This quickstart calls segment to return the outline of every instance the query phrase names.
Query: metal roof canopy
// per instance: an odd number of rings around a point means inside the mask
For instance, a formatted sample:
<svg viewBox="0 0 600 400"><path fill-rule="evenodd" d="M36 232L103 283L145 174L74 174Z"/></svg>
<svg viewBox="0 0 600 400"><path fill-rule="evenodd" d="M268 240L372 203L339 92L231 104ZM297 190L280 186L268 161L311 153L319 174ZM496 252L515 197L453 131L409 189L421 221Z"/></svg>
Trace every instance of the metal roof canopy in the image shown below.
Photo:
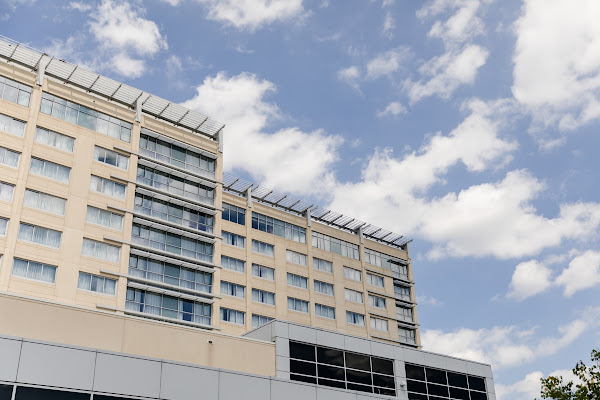
<svg viewBox="0 0 600 400"><path fill-rule="evenodd" d="M85 90L102 96L134 109L136 101L144 95L143 91L87 70L76 65L52 57L45 70L45 74ZM154 95L148 95L143 102L142 111L157 118L167 121L177 126L185 128L193 132L208 136L213 139L225 125L213 120L202 114ZM0 35L0 56L8 61L17 63L36 71L40 62L45 53Z"/></svg>
<svg viewBox="0 0 600 400"><path fill-rule="evenodd" d="M277 192L263 186L256 186L251 182L238 178L233 175L228 173L223 173L223 189L229 192L242 196L246 196L248 189L252 188L251 192L253 200L294 214L301 215L305 212L310 209L311 219L335 227L339 229L356 233L359 228L363 228L363 235L368 238L395 247L401 247L412 240L401 240L403 236L345 215L317 206L299 198L290 195Z"/></svg>

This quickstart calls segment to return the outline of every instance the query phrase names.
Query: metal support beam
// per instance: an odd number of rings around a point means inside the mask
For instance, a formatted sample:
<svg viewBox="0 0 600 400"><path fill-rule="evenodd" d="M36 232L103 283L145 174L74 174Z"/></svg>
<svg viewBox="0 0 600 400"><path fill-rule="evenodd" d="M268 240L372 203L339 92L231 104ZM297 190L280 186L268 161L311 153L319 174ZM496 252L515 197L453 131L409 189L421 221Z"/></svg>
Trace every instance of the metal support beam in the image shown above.
<svg viewBox="0 0 600 400"><path fill-rule="evenodd" d="M252 191L251 187L249 187L246 192L246 195L248 204L248 208L251 208L252 206Z"/></svg>
<svg viewBox="0 0 600 400"><path fill-rule="evenodd" d="M308 208L305 213L307 221L307 226L310 227L311 227L311 215L310 208Z"/></svg>
<svg viewBox="0 0 600 400"><path fill-rule="evenodd" d="M45 76L45 72L46 68L51 60L50 56L44 55L43 55L38 64L37 77L36 83L38 86L42 86Z"/></svg>
<svg viewBox="0 0 600 400"><path fill-rule="evenodd" d="M363 244L364 244L364 239L363 230L362 226L358 228L357 232L360 239L360 243Z"/></svg>
<svg viewBox="0 0 600 400"><path fill-rule="evenodd" d="M217 134L217 135L218 151L221 153L223 153L223 148L224 132L224 128L222 128Z"/></svg>
<svg viewBox="0 0 600 400"><path fill-rule="evenodd" d="M142 107L143 103L147 98L148 97L144 98L144 93L142 93L135 102L135 113L136 111L135 120L137 122L141 122L142 111Z"/></svg>

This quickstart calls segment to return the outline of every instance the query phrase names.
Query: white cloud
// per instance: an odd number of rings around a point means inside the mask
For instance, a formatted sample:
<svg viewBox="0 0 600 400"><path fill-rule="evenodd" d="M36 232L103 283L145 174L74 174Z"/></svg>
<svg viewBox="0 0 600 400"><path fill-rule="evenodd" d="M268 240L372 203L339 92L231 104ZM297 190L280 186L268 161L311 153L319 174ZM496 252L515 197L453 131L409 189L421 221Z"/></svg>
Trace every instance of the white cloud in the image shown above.
<svg viewBox="0 0 600 400"><path fill-rule="evenodd" d="M515 98L533 114L536 124L542 127L555 124L564 130L571 130L600 117L600 25L597 21L597 17L600 13L600 3L595 0L583 0L575 2L555 0L526 0L523 9L523 13L515 25L517 40L514 56L514 81L512 89ZM544 132L539 132L542 143L554 138L542 137Z"/></svg>
<svg viewBox="0 0 600 400"><path fill-rule="evenodd" d="M401 61L407 56L408 50L404 48L395 48L378 55L373 59L367 63L367 72L366 79L376 79L394 72L398 71L401 65Z"/></svg>
<svg viewBox="0 0 600 400"><path fill-rule="evenodd" d="M558 328L558 335L545 337L534 335L532 330L521 330L515 326L496 326L489 329L481 329L475 330L464 328L451 332L445 332L438 330L426 330L421 335L424 350L491 364L494 369L499 369L524 364L545 356L551 355L568 346L576 340L588 329L595 326L597 315L584 315L583 317L572 321Z"/></svg>
<svg viewBox="0 0 600 400"><path fill-rule="evenodd" d="M275 91L275 85L267 80L261 80L255 75L244 73L231 77L220 71L215 77L207 77L201 85L197 87L197 93L195 97L187 101L183 105L211 116L217 120L226 122L225 139L224 165L227 170L241 169L246 171L256 180L268 187L273 187L283 191L292 191L302 193L313 193L319 191L320 185L329 186L335 177L329 172L331 164L338 159L337 149L343 141L341 137L328 134L321 130L310 132L304 132L295 127L284 128L271 133L266 132L269 122L280 117L280 111L276 105L265 101L266 96Z"/></svg>
<svg viewBox="0 0 600 400"><path fill-rule="evenodd" d="M578 291L592 287L596 285L600 284L600 252L596 251L588 251L576 257L570 262L568 267L556 278L555 283L560 286L564 287L564 295L569 297Z"/></svg>
<svg viewBox="0 0 600 400"><path fill-rule="evenodd" d="M136 78L140 77L143 73L145 69L145 64L144 60L131 58L128 54L124 53L116 53L112 58L110 64L112 70L121 75L126 76L130 78Z"/></svg>
<svg viewBox="0 0 600 400"><path fill-rule="evenodd" d="M395 28L395 21L390 12L388 11L386 14L382 28L382 32L383 36L389 39L393 39L393 31Z"/></svg>
<svg viewBox="0 0 600 400"><path fill-rule="evenodd" d="M172 6L178 6L180 4L181 0L159 0L161 1L168 4Z"/></svg>
<svg viewBox="0 0 600 400"><path fill-rule="evenodd" d="M509 385L497 383L495 385L495 393L497 397L497 400L529 400L540 397L541 392L541 384L540 379L549 376L561 376L565 382L572 381L576 385L582 382L573 374L572 370L556 370L547 374L545 374L540 371L535 371L528 374L521 380Z"/></svg>
<svg viewBox="0 0 600 400"><path fill-rule="evenodd" d="M378 117L383 118L381 117L391 116L395 117L401 114L406 114L407 110L405 106L398 102L392 102L388 104L384 110L378 112L377 115Z"/></svg>
<svg viewBox="0 0 600 400"><path fill-rule="evenodd" d="M417 296L417 303L420 305L425 305L438 306L444 303L441 302L441 301L434 297L428 296Z"/></svg>
<svg viewBox="0 0 600 400"><path fill-rule="evenodd" d="M478 14L481 10L482 0L433 0L423 7L417 12L417 16L422 20L432 16L454 12L444 21L436 19L428 35L433 38L439 38L444 42L445 51L442 55L434 57L423 64L419 69L420 78L416 80L410 78L405 80L404 88L413 104L424 98L435 95L445 99L449 98L458 87L473 84L479 70L486 62L490 52L482 46L473 43L473 39L485 33L484 25Z"/></svg>
<svg viewBox="0 0 600 400"><path fill-rule="evenodd" d="M78 11L82 12L86 12L92 9L92 5L82 2L75 1L77 2L72 2L66 7L69 9Z"/></svg>
<svg viewBox="0 0 600 400"><path fill-rule="evenodd" d="M532 260L527 262L523 262L517 265L513 274L509 292L507 296L510 298L514 298L520 300L533 296L542 292L549 288L552 284L551 277L551 270L542 263L541 263L536 260Z"/></svg>
<svg viewBox="0 0 600 400"><path fill-rule="evenodd" d="M167 49L167 42L162 36L158 27L154 22L143 18L143 10L137 8L126 2L120 2L112 0L103 0L96 10L91 15L93 20L90 24L90 31L101 46L119 51L126 51L135 53L139 55L152 55L163 49Z"/></svg>
<svg viewBox="0 0 600 400"><path fill-rule="evenodd" d="M357 90L359 90L359 86L357 82L360 77L360 72L357 66L350 66L350 67L338 70L337 76L340 81L344 82L352 87Z"/></svg>
<svg viewBox="0 0 600 400"><path fill-rule="evenodd" d="M489 55L487 49L477 45L468 45L458 51L453 49L448 51L441 56L433 58L419 68L419 73L426 78L418 81L406 80L404 85L411 102L414 103L426 97L437 95L444 99L449 98L456 89L462 85L474 83L479 68L484 65Z"/></svg>
<svg viewBox="0 0 600 400"><path fill-rule="evenodd" d="M297 17L301 17L304 13L303 4L303 0L196 0L208 7L208 18L231 25L240 30L244 30L253 31L265 25L271 24L277 21L285 21Z"/></svg>
<svg viewBox="0 0 600 400"><path fill-rule="evenodd" d="M506 165L517 146L515 142L500 137L500 130L513 111L512 101L488 103L473 101L468 104L471 112L464 121L447 135L438 133L430 137L419 150L397 157L390 149L376 150L362 170L362 178L357 182L339 184L333 192L330 208L400 233L421 237L433 243L434 247L428 254L430 258L477 256L493 256L504 259L534 255L546 248L559 245L566 239L585 240L595 233L600 223L600 203L572 203L560 204L558 214L551 218L539 214L532 203L545 191L545 184L524 170L510 171L499 181L474 185L457 192L451 192L443 196L430 198L426 194L432 186L444 184L444 177L450 169L462 165L469 171L476 173L491 168L498 168Z"/></svg>

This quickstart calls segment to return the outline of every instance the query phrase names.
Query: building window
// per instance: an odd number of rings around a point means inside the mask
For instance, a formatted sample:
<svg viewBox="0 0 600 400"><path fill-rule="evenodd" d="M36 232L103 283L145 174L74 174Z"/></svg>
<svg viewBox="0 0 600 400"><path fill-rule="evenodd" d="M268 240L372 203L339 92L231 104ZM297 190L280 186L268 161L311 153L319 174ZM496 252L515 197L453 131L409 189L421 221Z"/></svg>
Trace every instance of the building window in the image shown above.
<svg viewBox="0 0 600 400"><path fill-rule="evenodd" d="M79 272L78 287L79 289L96 292L113 296L116 294L116 281L117 280L82 272Z"/></svg>
<svg viewBox="0 0 600 400"><path fill-rule="evenodd" d="M288 262L304 266L307 266L307 256L304 254L300 253L290 250L286 250L286 258L287 262Z"/></svg>
<svg viewBox="0 0 600 400"><path fill-rule="evenodd" d="M14 185L8 183L2 182L0 182L0 200L2 201L11 202L13 197L14 189Z"/></svg>
<svg viewBox="0 0 600 400"><path fill-rule="evenodd" d="M314 282L314 286L315 292L330 296L334 296L334 285L332 284L316 280Z"/></svg>
<svg viewBox="0 0 600 400"><path fill-rule="evenodd" d="M270 244L255 240L252 240L252 251L258 253L271 257L275 256L274 255L274 246Z"/></svg>
<svg viewBox="0 0 600 400"><path fill-rule="evenodd" d="M13 118L3 114L0 114L0 131L14 135L20 137L24 136L26 126L26 122Z"/></svg>
<svg viewBox="0 0 600 400"><path fill-rule="evenodd" d="M306 232L305 228L289 223L258 213L254 212L252 214L252 227L258 230L301 243L306 243Z"/></svg>
<svg viewBox="0 0 600 400"><path fill-rule="evenodd" d="M369 305L373 307L385 309L386 307L386 299L382 297L369 294L368 296L369 304Z"/></svg>
<svg viewBox="0 0 600 400"><path fill-rule="evenodd" d="M259 315L255 314L252 314L252 328L257 328L268 323L269 322L273 320L273 318Z"/></svg>
<svg viewBox="0 0 600 400"><path fill-rule="evenodd" d="M300 312L304 313L308 313L309 311L308 305L308 301L303 300L290 297L289 296L287 300L288 304L288 309L291 310Z"/></svg>
<svg viewBox="0 0 600 400"><path fill-rule="evenodd" d="M354 325L363 326L365 326L365 316L362 314L357 313L349 311L346 312L347 319L347 323Z"/></svg>
<svg viewBox="0 0 600 400"><path fill-rule="evenodd" d="M413 312L412 308L402 307L397 305L396 307L396 311L397 319L407 322L412 323L413 321Z"/></svg>
<svg viewBox="0 0 600 400"><path fill-rule="evenodd" d="M95 145L93 157L96 161L110 165L119 168L123 170L127 170L128 168L129 157L120 154L114 151L109 150Z"/></svg>
<svg viewBox="0 0 600 400"><path fill-rule="evenodd" d="M186 207L148 196L137 193L135 194L134 211L138 213L167 221L190 228L204 232L212 233L214 224L214 216Z"/></svg>
<svg viewBox="0 0 600 400"><path fill-rule="evenodd" d="M396 297L402 300L407 301L411 301L411 298L410 287L402 285L397 285L399 284L394 283L394 293Z"/></svg>
<svg viewBox="0 0 600 400"><path fill-rule="evenodd" d="M369 264L377 266L391 270L394 277L401 279L408 280L408 268L407 263L405 260L366 248L365 249L365 262Z"/></svg>
<svg viewBox="0 0 600 400"><path fill-rule="evenodd" d="M74 149L75 139L69 136L50 130L39 127L36 127L36 131L34 140L36 143L52 147L67 152L73 153Z"/></svg>
<svg viewBox="0 0 600 400"><path fill-rule="evenodd" d="M453 399L487 400L485 378L421 366L405 363L405 369L407 381L408 398L425 398L426 393L437 396L436 398L449 397Z"/></svg>
<svg viewBox="0 0 600 400"><path fill-rule="evenodd" d="M226 256L222 255L221 256L221 266L226 269L232 270L238 272L244 273L245 271L245 262L241 260Z"/></svg>
<svg viewBox="0 0 600 400"><path fill-rule="evenodd" d="M132 288L127 288L126 299L126 309L130 311L140 312L148 314L206 325L210 325L212 312L211 305L203 303L175 297Z"/></svg>
<svg viewBox="0 0 600 400"><path fill-rule="evenodd" d="M120 214L109 212L111 211L104 210L88 205L87 208L86 221L93 224L104 226L111 229L120 230L122 229L123 221L124 216Z"/></svg>
<svg viewBox="0 0 600 400"><path fill-rule="evenodd" d="M384 288L384 278L381 276L369 273L367 273L367 283L371 285L379 287Z"/></svg>
<svg viewBox="0 0 600 400"><path fill-rule="evenodd" d="M154 281L207 293L212 293L212 281L213 277L211 273L175 265L167 262L158 261L151 258L142 257L135 255L130 255L129 264L129 275Z"/></svg>
<svg viewBox="0 0 600 400"><path fill-rule="evenodd" d="M133 224L132 229L132 242L136 244L171 253L203 261L212 262L213 245L209 243L168 232L167 232L137 224Z"/></svg>
<svg viewBox="0 0 600 400"><path fill-rule="evenodd" d="M244 298L245 296L245 286L240 285L229 282L224 281L220 281L220 291L222 295L226 295L235 297Z"/></svg>
<svg viewBox="0 0 600 400"><path fill-rule="evenodd" d="M384 319L373 317L371 315L370 320L370 324L371 328L376 330L388 332L388 321Z"/></svg>
<svg viewBox="0 0 600 400"><path fill-rule="evenodd" d="M0 76L0 98L21 105L25 107L29 107L30 100L32 88L28 86L8 78Z"/></svg>
<svg viewBox="0 0 600 400"><path fill-rule="evenodd" d="M132 124L91 109L47 93L43 92L41 101L40 112L51 116L83 127L97 132L101 134L121 140L130 143Z"/></svg>
<svg viewBox="0 0 600 400"><path fill-rule="evenodd" d="M256 302L271 305L275 305L275 293L270 292L263 290L256 289L252 289L252 300Z"/></svg>
<svg viewBox="0 0 600 400"><path fill-rule="evenodd" d="M82 255L114 263L118 263L120 255L120 247L115 246L105 243L87 238L83 238Z"/></svg>
<svg viewBox="0 0 600 400"><path fill-rule="evenodd" d="M16 258L14 258L12 273L13 276L23 277L25 278L37 280L49 283L55 283L56 268L58 267L37 262Z"/></svg>
<svg viewBox="0 0 600 400"><path fill-rule="evenodd" d="M30 173L40 176L55 180L62 183L69 183L70 174L71 168L48 161L37 158L32 157L30 167Z"/></svg>
<svg viewBox="0 0 600 400"><path fill-rule="evenodd" d="M183 178L177 175L171 174L148 166L138 165L137 170L137 182L143 184L162 190L174 195L183 197L203 203L213 206L214 202L214 189L210 187L201 184L192 180Z"/></svg>
<svg viewBox="0 0 600 400"><path fill-rule="evenodd" d="M415 334L415 330L411 329L404 328L399 326L398 329L400 343L401 342L403 343L416 344Z"/></svg>
<svg viewBox="0 0 600 400"><path fill-rule="evenodd" d="M363 297L363 293L353 290L345 288L345 299L348 301L354 302L358 303L363 304L364 300Z"/></svg>
<svg viewBox="0 0 600 400"><path fill-rule="evenodd" d="M298 275L290 273L287 273L287 284L291 286L293 286L304 289L308 289L308 278Z"/></svg>
<svg viewBox="0 0 600 400"><path fill-rule="evenodd" d="M320 304L315 304L315 315L318 316L330 319L335 319L335 308L333 307L328 306Z"/></svg>
<svg viewBox="0 0 600 400"><path fill-rule="evenodd" d="M256 264L252 264L252 275L255 276L265 279L273 281L274 280L275 270L272 268Z"/></svg>
<svg viewBox="0 0 600 400"><path fill-rule="evenodd" d="M55 230L25 223L21 223L18 234L18 239L25 241L47 246L58 249L60 246L62 232Z"/></svg>
<svg viewBox="0 0 600 400"><path fill-rule="evenodd" d="M329 273L332 273L332 262L328 261L315 257L313 257L313 267L318 270Z"/></svg>
<svg viewBox="0 0 600 400"><path fill-rule="evenodd" d="M223 207L222 216L222 220L228 221L242 225L245 225L245 221L246 209L239 207L226 203L222 203L222 209Z"/></svg>
<svg viewBox="0 0 600 400"><path fill-rule="evenodd" d="M90 190L121 200L125 199L126 190L126 186L108 179L107 179L93 175L92 174L90 182Z"/></svg>
<svg viewBox="0 0 600 400"><path fill-rule="evenodd" d="M343 272L344 278L356 281L362 281L362 274L360 270L359 270L344 266L343 268Z"/></svg>
<svg viewBox="0 0 600 400"><path fill-rule="evenodd" d="M29 189L26 189L25 194L23 205L26 207L28 207L48 212L59 215L64 215L66 207L66 199L65 199Z"/></svg>
<svg viewBox="0 0 600 400"><path fill-rule="evenodd" d="M290 380L299 381L338 388L392 396L396 396L395 387L394 360L387 359L336 349L290 341L289 345L290 363Z"/></svg>
<svg viewBox="0 0 600 400"><path fill-rule="evenodd" d="M9 219L0 217L0 236L5 236L6 234L8 223Z"/></svg>
<svg viewBox="0 0 600 400"><path fill-rule="evenodd" d="M223 321L241 325L245 325L245 312L235 310L221 307L220 310L220 317L221 321Z"/></svg>
<svg viewBox="0 0 600 400"><path fill-rule="evenodd" d="M17 168L18 166L19 161L21 153L8 149L9 148L0 147L0 164L2 164L10 167Z"/></svg>
<svg viewBox="0 0 600 400"><path fill-rule="evenodd" d="M214 173L215 169L215 159L190 150L162 140L152 136L142 133L140 136L140 154L145 155L180 168L203 175L204 170Z"/></svg>
<svg viewBox="0 0 600 400"><path fill-rule="evenodd" d="M222 231L222 237L223 243L237 247L241 248L245 248L245 237L239 235L224 231Z"/></svg>
<svg viewBox="0 0 600 400"><path fill-rule="evenodd" d="M357 260L360 260L359 251L359 246L355 244L351 243L326 235L312 231L312 246L317 248Z"/></svg>

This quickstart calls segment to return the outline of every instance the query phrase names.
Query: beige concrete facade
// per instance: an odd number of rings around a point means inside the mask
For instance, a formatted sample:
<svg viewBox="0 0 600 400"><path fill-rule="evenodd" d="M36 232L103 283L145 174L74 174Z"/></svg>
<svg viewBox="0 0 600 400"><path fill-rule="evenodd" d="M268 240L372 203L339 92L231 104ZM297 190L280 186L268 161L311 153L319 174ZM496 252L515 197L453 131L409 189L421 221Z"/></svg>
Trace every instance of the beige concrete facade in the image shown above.
<svg viewBox="0 0 600 400"><path fill-rule="evenodd" d="M212 293L198 293L180 288L187 298L191 296L198 302L212 305L210 328L230 335L240 335L252 330L252 314L370 338L399 342L398 325L416 332L414 346L420 346L415 297L412 285L412 268L408 251L364 238L362 242L358 235L313 221L309 225L305 216L292 214L255 201L249 206L248 199L222 190L223 164L218 142L210 137L190 132L143 113L138 123L133 110L46 77L41 87L36 85L36 75L12 64L0 61L0 75L32 87L29 108L0 98L0 113L27 123L23 138L0 131L0 147L21 153L17 169L0 163L0 181L15 186L12 201L0 201L0 218L9 219L6 235L0 237L0 308L2 315L0 333L61 342L61 330L36 336L42 325L17 325L18 311L27 312L27 307L49 307L48 303L39 303L10 295L34 298L63 305L52 308L53 323L68 325L69 318L86 320L85 313L90 312L90 328L109 320L121 337L108 336L104 342L90 332L90 342L81 341L85 334L79 335L68 343L169 359L178 354L179 360L235 370L221 354L212 359L206 354L187 355L180 349L168 347L169 357L159 353L145 353L153 346L143 346L145 350L135 349L134 338L147 328L149 341L153 334L158 341L187 340L195 333L200 344L212 334L207 331L179 325L187 322L164 318L169 323L140 320L140 314L127 312L127 288L137 281L130 279L129 266L134 218L144 218L133 215L137 172L141 129L145 128L164 138L177 141L212 154L216 157L214 200L214 236L196 232L207 241L213 241L213 266L198 262L198 267L213 271ZM130 141L123 141L39 112L43 91L133 124ZM391 271L365 262L365 248L407 261L408 275L402 283L410 288L410 301L401 302L413 312L413 322L397 323L396 304L399 300L394 291L394 278ZM306 232L306 243L300 243L252 228L252 211L304 228ZM15 276L11 273L15 258L57 266L54 283ZM313 231L359 245L360 261L311 246L311 237ZM60 231L62 235L58 249L18 239L20 222ZM66 212L62 215L23 206L26 188L66 199ZM29 173L32 156L71 168L69 183L63 183ZM120 247L118 264L81 255L84 238ZM74 152L70 153L34 141L37 126L75 138ZM79 272L117 280L115 296L77 288ZM123 215L122 229L118 230L86 222L86 212L88 205ZM127 185L125 198L121 200L90 190L91 175ZM129 157L127 171L93 160L95 145ZM245 225L221 220L222 202L246 209ZM231 297L220 293L221 280L245 286L245 298ZM246 262L244 274L220 267L221 254ZM220 243L222 230L245 237L245 249ZM245 313L244 324L221 321L220 314L221 307ZM260 304L252 300L252 288L275 293L275 305ZM252 275L252 263L275 269L275 279L270 281ZM195 264L191 259L142 249L148 256L166 259L184 265ZM269 257L252 251L252 239L274 245L274 257ZM315 303L335 307L335 320L315 316ZM288 296L309 302L308 313L288 310ZM304 290L287 284L287 272L308 278L308 287ZM308 262L303 266L285 261L287 249L306 255ZM314 280L334 284L334 296L323 295L314 291ZM333 263L333 273L327 273L313 268L313 256ZM347 323L346 310L366 316L364 327ZM364 295L362 304L345 300L345 288L360 292ZM370 293L387 299L385 308L370 307L368 297ZM378 318L388 321L388 331L371 329L370 318ZM361 281L344 278L344 266L361 271ZM367 284L367 272L384 278L384 288ZM156 282L156 291L166 290L165 295L178 295L178 288ZM165 222L162 226L190 236L192 231ZM272 351L265 345L257 345L256 351ZM273 375L268 369L252 373ZM174 173L191 174L173 167ZM156 226L157 221L148 219L147 224ZM198 205L204 209L211 209L210 205ZM250 361L254 355L252 349L248 354ZM156 163L168 171L170 167Z"/></svg>

